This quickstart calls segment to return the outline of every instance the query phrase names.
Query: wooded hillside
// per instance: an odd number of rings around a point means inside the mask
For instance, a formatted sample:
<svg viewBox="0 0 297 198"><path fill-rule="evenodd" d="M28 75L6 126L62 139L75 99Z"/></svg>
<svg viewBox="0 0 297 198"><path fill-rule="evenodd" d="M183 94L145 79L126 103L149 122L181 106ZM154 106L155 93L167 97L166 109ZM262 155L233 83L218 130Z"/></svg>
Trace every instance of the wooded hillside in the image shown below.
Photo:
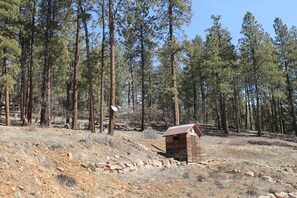
<svg viewBox="0 0 297 198"><path fill-rule="evenodd" d="M272 38L257 21L251 12L247 12L243 18L241 30L242 38L235 44L231 42L232 35L220 22L221 16L210 16L214 24L206 30L206 39L202 39L202 35L198 35L192 40L184 40L183 27L191 22L192 12L192 0L159 0L137 1L107 0L92 1L80 0L10 0L0 2L0 49L1 71L0 84L1 114L5 115L3 121L5 125L10 126L10 111L20 110L22 124L27 125L36 122L45 127L50 127L56 117L63 117L73 130L78 128L78 119L89 119L89 130L95 133L95 122L99 124L99 131L103 131L104 122L108 122L109 134L113 134L115 125L118 118L129 120L140 125L141 130L152 123L163 123L167 125L194 122L216 125L228 134L230 126L236 130L256 130L259 136L265 131L297 135L296 111L297 31L297 27L287 27L279 17L272 21L276 36Z"/></svg>

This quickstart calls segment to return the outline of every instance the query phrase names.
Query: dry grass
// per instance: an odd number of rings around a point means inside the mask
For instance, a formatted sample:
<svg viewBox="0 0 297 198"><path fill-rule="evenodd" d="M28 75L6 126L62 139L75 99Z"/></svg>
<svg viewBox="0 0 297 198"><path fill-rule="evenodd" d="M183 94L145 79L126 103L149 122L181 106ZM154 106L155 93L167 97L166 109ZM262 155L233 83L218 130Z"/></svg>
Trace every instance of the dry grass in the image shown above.
<svg viewBox="0 0 297 198"><path fill-rule="evenodd" d="M297 192L296 176L297 178L296 149L297 143L280 139L242 135L230 135L229 137L203 136L201 142L206 155L201 158L202 162L197 165L186 165L169 168L158 168L150 167L119 174L106 172L103 168L108 162L112 165L119 162L132 163L138 161L163 160L163 156L156 154L165 148L165 140L158 134L158 140L149 135L145 137L142 132L115 132L115 136L109 136L105 134L91 134L85 131L75 131L55 128L45 129L36 128L36 130L29 133L27 128L15 127L0 127L0 175L0 197L14 197L19 193L24 197L30 197L34 194L38 197L89 197L96 195L103 197L193 197L256 197L273 192ZM248 171L253 172L253 176L247 175Z"/></svg>
<svg viewBox="0 0 297 198"><path fill-rule="evenodd" d="M34 123L30 124L29 125L27 128L28 131L35 131L33 132L37 131L37 125Z"/></svg>
<svg viewBox="0 0 297 198"><path fill-rule="evenodd" d="M149 128L147 129L142 132L142 137L145 139L158 139L159 137L157 133L159 133L151 128Z"/></svg>

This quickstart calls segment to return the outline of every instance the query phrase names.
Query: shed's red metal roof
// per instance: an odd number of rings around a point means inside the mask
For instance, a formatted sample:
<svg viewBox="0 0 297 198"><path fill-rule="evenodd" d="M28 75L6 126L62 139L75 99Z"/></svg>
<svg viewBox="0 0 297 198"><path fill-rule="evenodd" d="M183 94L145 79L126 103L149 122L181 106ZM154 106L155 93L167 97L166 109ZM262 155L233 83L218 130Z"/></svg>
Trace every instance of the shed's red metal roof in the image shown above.
<svg viewBox="0 0 297 198"><path fill-rule="evenodd" d="M169 136L181 134L187 133L192 131L190 130L194 129L195 132L199 137L203 135L197 124L188 124L186 125L180 125L171 127L166 130L163 135L164 137Z"/></svg>

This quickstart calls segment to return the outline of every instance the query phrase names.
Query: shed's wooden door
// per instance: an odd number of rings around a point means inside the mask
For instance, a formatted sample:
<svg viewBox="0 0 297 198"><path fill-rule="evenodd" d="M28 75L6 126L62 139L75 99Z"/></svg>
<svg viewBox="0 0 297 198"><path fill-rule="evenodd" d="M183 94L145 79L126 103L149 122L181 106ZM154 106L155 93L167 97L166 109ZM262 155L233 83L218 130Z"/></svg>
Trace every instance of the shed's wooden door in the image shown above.
<svg viewBox="0 0 297 198"><path fill-rule="evenodd" d="M198 160L198 153L197 140L196 136L192 135L191 138L192 152L192 162L197 162Z"/></svg>

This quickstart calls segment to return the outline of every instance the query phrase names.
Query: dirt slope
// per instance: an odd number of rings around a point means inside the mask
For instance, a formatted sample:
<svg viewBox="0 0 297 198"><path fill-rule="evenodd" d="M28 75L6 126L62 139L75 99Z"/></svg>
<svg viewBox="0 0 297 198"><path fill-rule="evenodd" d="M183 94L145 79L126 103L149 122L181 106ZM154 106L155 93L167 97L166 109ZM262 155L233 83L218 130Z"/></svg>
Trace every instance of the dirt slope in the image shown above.
<svg viewBox="0 0 297 198"><path fill-rule="evenodd" d="M150 136L156 139L145 139L151 137L138 132L124 132L116 131L113 137L102 134L91 134L85 131L75 131L63 129L44 129L38 128L0 127L0 197L114 197L258 197L262 195L279 196L283 193L283 197L297 197L297 147L296 138L288 138L254 137L249 134L238 135L234 134L228 137L219 137L212 134L206 135L201 139L205 155L201 156L201 161L195 166L168 160L156 153L165 150L164 141L161 135Z"/></svg>

